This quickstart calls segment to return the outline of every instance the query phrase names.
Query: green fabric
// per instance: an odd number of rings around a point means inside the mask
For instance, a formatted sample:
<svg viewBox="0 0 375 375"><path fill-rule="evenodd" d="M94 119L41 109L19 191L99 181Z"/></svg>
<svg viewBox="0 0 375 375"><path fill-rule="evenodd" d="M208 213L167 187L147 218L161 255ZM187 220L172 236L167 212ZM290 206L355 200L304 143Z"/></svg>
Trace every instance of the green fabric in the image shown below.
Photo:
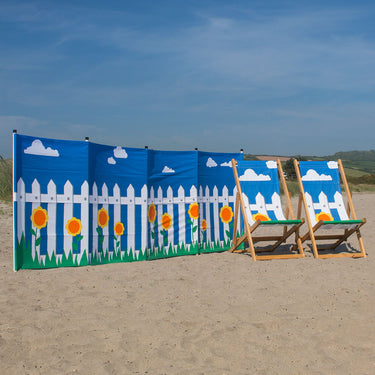
<svg viewBox="0 0 375 375"><path fill-rule="evenodd" d="M276 224L283 225L293 225L301 223L301 220L271 220L267 221L261 221L261 224L268 225L278 225Z"/></svg>
<svg viewBox="0 0 375 375"><path fill-rule="evenodd" d="M353 224L357 224L362 223L362 220L339 220L335 221L323 221L323 225L327 224L331 224L336 225L334 224L340 225L345 224L349 225Z"/></svg>

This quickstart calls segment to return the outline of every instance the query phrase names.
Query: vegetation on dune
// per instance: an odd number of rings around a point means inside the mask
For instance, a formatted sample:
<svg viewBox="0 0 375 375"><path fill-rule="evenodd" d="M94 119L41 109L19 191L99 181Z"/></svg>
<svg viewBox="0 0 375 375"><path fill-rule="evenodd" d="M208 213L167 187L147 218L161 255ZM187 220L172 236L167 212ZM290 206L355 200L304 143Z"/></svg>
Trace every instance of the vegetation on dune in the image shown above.
<svg viewBox="0 0 375 375"><path fill-rule="evenodd" d="M0 200L7 202L11 202L12 200L12 161L9 159L4 159L0 154Z"/></svg>

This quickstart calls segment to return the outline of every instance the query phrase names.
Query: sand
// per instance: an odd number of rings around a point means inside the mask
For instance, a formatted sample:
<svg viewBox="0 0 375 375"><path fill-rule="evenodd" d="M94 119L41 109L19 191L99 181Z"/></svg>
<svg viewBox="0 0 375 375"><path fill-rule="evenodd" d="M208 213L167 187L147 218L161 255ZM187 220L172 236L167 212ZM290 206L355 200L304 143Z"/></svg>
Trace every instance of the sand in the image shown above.
<svg viewBox="0 0 375 375"><path fill-rule="evenodd" d="M306 258L255 262L247 255L223 253L165 259L157 261L45 270L22 270L16 273L12 272L12 211L2 204L0 208L0 374L274 374L375 374L375 257L374 246L375 194L353 194L358 217L366 217L368 221L362 231L368 257L364 259L343 258L315 261L309 248L305 246ZM355 235L350 242L358 249Z"/></svg>

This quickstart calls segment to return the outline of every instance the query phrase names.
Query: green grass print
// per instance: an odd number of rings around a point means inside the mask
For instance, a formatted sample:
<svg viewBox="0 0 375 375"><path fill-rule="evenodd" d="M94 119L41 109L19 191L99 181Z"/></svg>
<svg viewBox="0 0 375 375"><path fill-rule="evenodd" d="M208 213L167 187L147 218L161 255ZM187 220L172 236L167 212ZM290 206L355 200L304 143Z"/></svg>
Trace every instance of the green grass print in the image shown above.
<svg viewBox="0 0 375 375"><path fill-rule="evenodd" d="M41 257L41 263L36 255L34 259L32 257L31 242L26 243L24 235L22 233L21 240L17 242L15 258L15 269L38 269L62 267L75 267L91 265L97 265L115 263L119 263L139 261L143 261L147 259L147 251L136 251L135 254L132 250L128 253L126 250L122 252L121 251L113 252L106 251L105 254L99 252L96 256L92 256L89 261L86 250L83 251L80 261L78 263L78 253L74 260L72 251L67 257L64 251L62 256L56 256L53 252L51 259L47 253L43 258L45 259L44 263Z"/></svg>
<svg viewBox="0 0 375 375"><path fill-rule="evenodd" d="M186 248L185 244L180 245L178 244L174 250L174 246L171 243L168 248L168 252L167 253L167 248L163 246L150 250L150 254L148 255L147 260L152 260L164 258L169 257L174 257L188 255L194 255L199 253L199 248L197 244L192 244Z"/></svg>
<svg viewBox="0 0 375 375"><path fill-rule="evenodd" d="M32 258L31 241L26 244L25 237L23 233L20 240L17 244L15 256L15 269L38 269L64 267L75 267L91 265L96 265L116 263L124 263L138 261L152 260L164 258L198 254L203 253L221 252L229 250L232 244L232 241L227 232L227 240L221 241L208 242L205 238L201 243L197 242L188 245L184 244L174 246L170 243L168 247L163 246L143 251L123 250L99 252L89 258L86 249L83 252L79 262L78 254L74 257L71 250L67 256L64 251L61 256L57 256L53 253L51 257L47 254L41 258L39 263L38 257Z"/></svg>

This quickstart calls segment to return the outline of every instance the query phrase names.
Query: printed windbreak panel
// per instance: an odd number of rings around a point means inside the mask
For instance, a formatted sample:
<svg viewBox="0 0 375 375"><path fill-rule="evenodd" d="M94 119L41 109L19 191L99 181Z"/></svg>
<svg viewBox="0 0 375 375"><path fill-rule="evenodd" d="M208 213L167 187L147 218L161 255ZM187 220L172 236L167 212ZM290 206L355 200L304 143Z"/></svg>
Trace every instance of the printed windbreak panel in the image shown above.
<svg viewBox="0 0 375 375"><path fill-rule="evenodd" d="M199 210L197 188L197 153L193 151L180 152L166 151L156 151L150 150L149 155L148 177L149 195L148 220L150 232L150 244L149 259L193 254L197 254L199 250L198 238Z"/></svg>
<svg viewBox="0 0 375 375"><path fill-rule="evenodd" d="M240 161L244 156L240 153L220 153L198 152L198 194L200 213L199 240L200 242L200 252L211 252L228 250L231 245L231 241L233 233L234 211L234 207L236 196L236 190L231 161L233 159ZM238 227L239 232L242 230L240 221Z"/></svg>
<svg viewBox="0 0 375 375"><path fill-rule="evenodd" d="M235 196L234 181L230 160L234 158L239 161L243 154L209 153L194 151L179 152L171 151L158 151L103 145L87 142L57 140L32 137L14 134L14 268L43 268L134 261L225 250L231 245Z"/></svg>
<svg viewBox="0 0 375 375"><path fill-rule="evenodd" d="M90 239L90 256L91 264L98 264L120 262L128 262L146 259L148 244L147 207L148 182L147 178L148 150L144 149L127 148L119 146L110 146L90 143L89 156L90 186L90 222L92 226L92 235Z"/></svg>
<svg viewBox="0 0 375 375"><path fill-rule="evenodd" d="M14 268L36 268L80 265L88 262L89 233L88 212L89 203L88 184L88 142L65 141L31 137L13 134L14 148L14 205L15 245Z"/></svg>

